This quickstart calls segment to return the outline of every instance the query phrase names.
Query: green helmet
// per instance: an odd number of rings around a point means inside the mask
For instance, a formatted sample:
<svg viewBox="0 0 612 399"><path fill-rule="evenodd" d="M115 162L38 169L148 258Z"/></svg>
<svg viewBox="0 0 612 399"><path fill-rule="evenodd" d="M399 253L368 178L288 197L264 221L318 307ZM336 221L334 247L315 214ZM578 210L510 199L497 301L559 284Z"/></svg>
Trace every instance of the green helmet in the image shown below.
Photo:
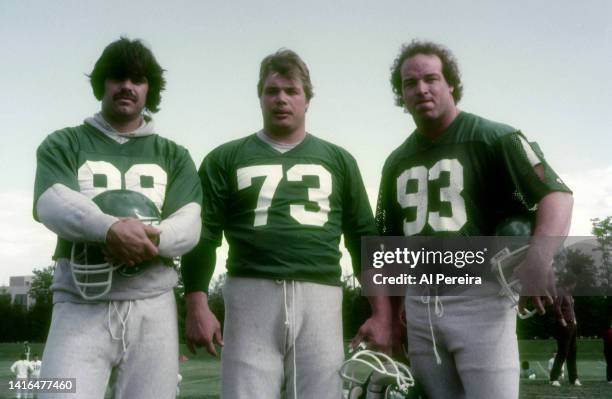
<svg viewBox="0 0 612 399"><path fill-rule="evenodd" d="M496 226L495 231L495 236L521 236L528 237L532 235L533 225L533 215L519 215L515 216L509 217L503 220Z"/></svg>
<svg viewBox="0 0 612 399"><path fill-rule="evenodd" d="M346 386L346 399L365 399L369 398L392 399L420 399L424 397L422 391L415 386L415 381L408 366L391 358L386 354L366 349L366 345L362 343L350 357L342 365L339 372Z"/></svg>
<svg viewBox="0 0 612 399"><path fill-rule="evenodd" d="M113 265L107 262L102 252L102 248L99 244L85 243L74 243L71 252L71 268L74 283L82 297L89 300L97 299L107 294L111 289L113 271L115 270L122 275L128 277L141 273L150 263L146 262L133 266ZM93 198L93 202L106 214L121 218L136 218L145 224L156 225L161 222L161 215L157 207L151 200L141 193L129 190L110 190L102 193Z"/></svg>
<svg viewBox="0 0 612 399"><path fill-rule="evenodd" d="M104 213L121 218L136 218L147 224L158 224L161 220L161 215L155 204L147 197L141 193L129 190L110 190L102 193L93 198L93 201Z"/></svg>

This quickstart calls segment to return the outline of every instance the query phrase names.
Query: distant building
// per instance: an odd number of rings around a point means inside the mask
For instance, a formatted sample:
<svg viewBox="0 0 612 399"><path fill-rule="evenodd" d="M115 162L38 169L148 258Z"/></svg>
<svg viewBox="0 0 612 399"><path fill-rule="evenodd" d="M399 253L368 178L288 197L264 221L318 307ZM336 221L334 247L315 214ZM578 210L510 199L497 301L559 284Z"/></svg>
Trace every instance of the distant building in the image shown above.
<svg viewBox="0 0 612 399"><path fill-rule="evenodd" d="M12 303L21 305L25 307L25 308L29 308L35 303L35 299L29 295L29 291L31 287L32 282L34 275L30 275L28 276L11 276L9 282L9 286L0 287L0 292L5 292L10 294Z"/></svg>

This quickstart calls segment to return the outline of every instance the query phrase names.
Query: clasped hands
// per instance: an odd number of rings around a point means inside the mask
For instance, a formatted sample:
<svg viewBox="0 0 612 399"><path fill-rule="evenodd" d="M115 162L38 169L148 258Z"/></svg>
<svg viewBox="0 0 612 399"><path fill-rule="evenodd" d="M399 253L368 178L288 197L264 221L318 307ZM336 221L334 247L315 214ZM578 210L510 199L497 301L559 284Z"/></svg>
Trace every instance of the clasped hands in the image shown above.
<svg viewBox="0 0 612 399"><path fill-rule="evenodd" d="M111 226L107 232L106 241L103 247L103 252L107 261L115 265L133 266L157 256L159 252L158 247L161 231L153 226L147 225L134 218L121 218Z"/></svg>

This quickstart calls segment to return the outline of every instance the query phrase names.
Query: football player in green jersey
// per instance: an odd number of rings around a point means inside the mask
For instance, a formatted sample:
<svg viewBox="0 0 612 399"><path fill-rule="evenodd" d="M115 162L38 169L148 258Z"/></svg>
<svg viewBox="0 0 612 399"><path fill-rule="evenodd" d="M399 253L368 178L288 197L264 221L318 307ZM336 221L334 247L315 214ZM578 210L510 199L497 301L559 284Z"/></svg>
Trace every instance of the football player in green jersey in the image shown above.
<svg viewBox="0 0 612 399"><path fill-rule="evenodd" d="M201 226L201 188L194 163L185 148L156 134L150 114L158 111L165 82L162 69L149 49L140 42L122 38L107 46L95 65L90 78L95 97L101 101L101 111L78 126L59 130L49 135L38 148L34 209L34 217L59 236L54 256L57 263L52 286L54 303L52 322L44 352L41 378L76 378L77 397L82 398L103 398L111 370L117 369L114 398L175 398L178 369L178 336L173 288L178 278L172 259L185 253L197 244Z"/></svg>
<svg viewBox="0 0 612 399"><path fill-rule="evenodd" d="M307 67L297 54L289 50L280 50L262 60L258 90L263 119L263 129L244 138L221 145L206 156L199 170L204 192L202 236L196 249L183 258L182 270L187 292L186 336L190 345L205 345L210 354L216 354L214 343L223 344L221 377L222 381L221 394L223 398L279 398L283 390L289 398L339 398L342 394L339 372L343 359L341 311L341 276L339 242L343 234L357 276L360 266L360 240L362 236L376 234L375 223L356 161L343 149L307 133L305 129L305 117L313 92ZM208 308L206 291L215 266L215 252L224 233L229 245L228 276L224 291L225 306L224 343L218 321ZM356 341L365 338L386 350L390 341L390 307L385 298L372 298L373 314L361 328Z"/></svg>
<svg viewBox="0 0 612 399"><path fill-rule="evenodd" d="M569 229L573 199L571 193L546 162L517 129L460 110L456 107L462 95L462 85L456 61L449 51L436 43L415 41L402 48L392 67L391 82L397 105L411 114L417 129L388 158L383 168L377 212L378 227L382 235L477 236L493 235L496 225L515 212L537 208L534 232L526 260L517 269L524 289L523 294L529 294L540 313L544 312L543 302L538 295L554 294L554 285L550 263L560 241L553 237L566 237ZM507 297L459 296L435 296L430 292L432 298L405 297L409 354L414 374L423 384L430 398L518 398L519 371L517 341L515 331L516 316ZM438 317L432 316L433 302Z"/></svg>

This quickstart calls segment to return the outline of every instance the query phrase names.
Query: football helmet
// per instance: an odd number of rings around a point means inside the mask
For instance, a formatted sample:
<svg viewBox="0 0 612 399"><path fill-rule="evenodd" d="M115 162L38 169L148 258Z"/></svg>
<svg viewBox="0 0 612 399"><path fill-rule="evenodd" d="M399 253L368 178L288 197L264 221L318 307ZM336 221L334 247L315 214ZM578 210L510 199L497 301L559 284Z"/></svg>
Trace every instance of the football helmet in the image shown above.
<svg viewBox="0 0 612 399"><path fill-rule="evenodd" d="M71 251L70 263L72 276L77 289L83 298L89 300L97 299L107 294L111 289L113 273L118 268L117 272L126 277L130 277L141 273L150 263L144 262L133 266L113 265L106 261L100 244L88 243L73 243ZM104 213L121 218L136 218L145 224L158 225L161 221L161 215L155 204L143 194L129 190L110 190L102 193L93 198L93 201Z"/></svg>
<svg viewBox="0 0 612 399"><path fill-rule="evenodd" d="M519 318L524 319L530 318L536 313L535 309L522 313L518 311L518 305L521 289L520 280L513 275L515 269L525 257L529 246L529 238L531 235L533 225L530 218L526 216L518 216L505 219L496 227L495 236L516 237L518 238L509 239L504 243L506 246L495 254L491 259L491 268L501 287L499 295L508 297L512 302L514 307L517 311Z"/></svg>
<svg viewBox="0 0 612 399"><path fill-rule="evenodd" d="M344 362L340 370L341 377L349 386L345 391L347 399L417 399L422 397L413 389L415 381L408 367L402 363L396 361L385 354L366 349L362 343L350 358Z"/></svg>

